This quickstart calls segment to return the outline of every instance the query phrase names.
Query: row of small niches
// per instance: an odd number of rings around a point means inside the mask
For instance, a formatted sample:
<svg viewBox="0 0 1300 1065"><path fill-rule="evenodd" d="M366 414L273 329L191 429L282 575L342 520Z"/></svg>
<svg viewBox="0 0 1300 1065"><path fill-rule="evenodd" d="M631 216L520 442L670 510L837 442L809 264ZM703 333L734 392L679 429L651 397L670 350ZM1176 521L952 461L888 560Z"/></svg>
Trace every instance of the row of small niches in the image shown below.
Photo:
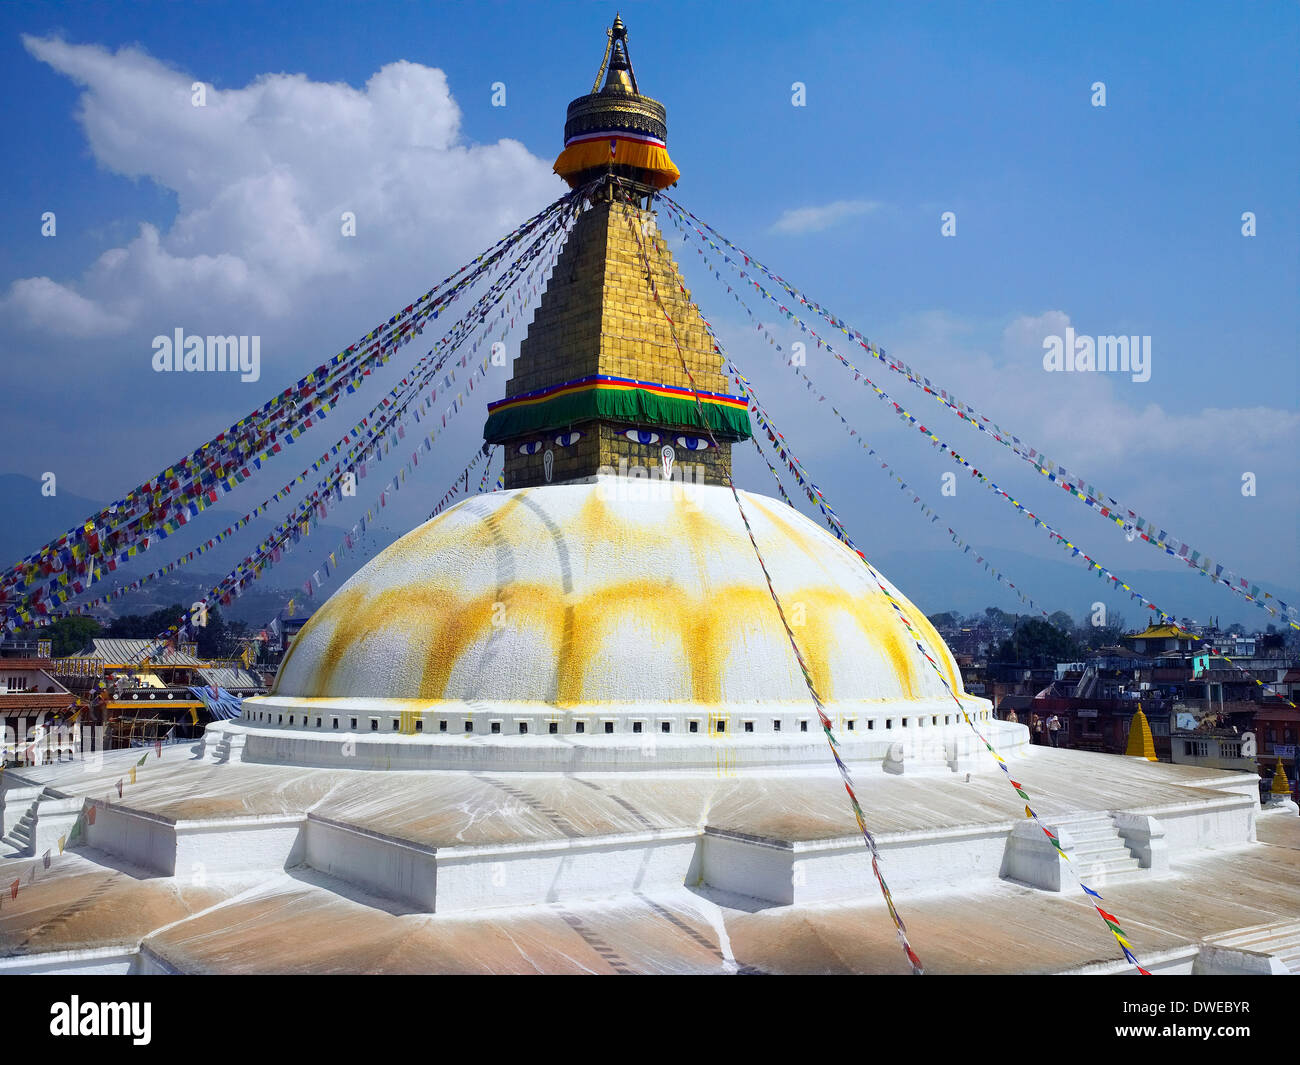
<svg viewBox="0 0 1300 1065"><path fill-rule="evenodd" d="M311 716L255 711L250 719L255 723L296 726L325 729L324 717L314 717L313 726ZM687 721L687 733L727 734L728 721L714 717L707 721L701 718ZM948 725L956 723L956 715L942 715L924 715L899 719L902 728L916 727ZM342 730L342 722L347 721L346 731L357 732L361 720L368 720L372 732L380 732L380 717L331 717L328 731ZM421 733L425 731L423 717L412 714L405 718L390 717L391 731L403 734ZM545 734L560 734L560 721L545 720L537 723L545 726ZM603 727L603 734L616 733L616 719L600 719L596 724ZM842 729L851 732L859 731L857 718L841 718ZM437 718L438 733L452 733L452 719ZM504 721L489 718L489 734L502 734ZM631 732L636 735L647 731L645 720L631 720ZM532 721L516 721L519 735L531 734ZM571 734L587 733L587 720L575 720ZM742 720L740 732L753 733L757 731L755 720ZM474 720L462 718L463 734L472 734L476 732ZM663 719L659 724L659 731L664 734L672 733L672 722ZM799 719L798 732L809 732L810 719ZM782 720L778 718L771 721L773 732L782 732ZM865 719L866 731L876 730L876 719ZM979 720L989 720L990 712L984 711L971 715ZM886 730L893 729L895 718L886 718L883 725Z"/></svg>

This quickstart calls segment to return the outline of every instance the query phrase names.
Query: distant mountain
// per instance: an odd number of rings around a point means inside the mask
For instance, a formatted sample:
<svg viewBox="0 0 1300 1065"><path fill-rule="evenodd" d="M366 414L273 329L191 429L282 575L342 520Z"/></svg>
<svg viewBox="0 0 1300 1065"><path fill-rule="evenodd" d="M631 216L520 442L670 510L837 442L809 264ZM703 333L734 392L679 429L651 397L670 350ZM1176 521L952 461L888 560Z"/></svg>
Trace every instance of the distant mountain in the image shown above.
<svg viewBox="0 0 1300 1065"><path fill-rule="evenodd" d="M951 610L967 614L992 606L1026 614L1030 609L955 549L896 551L872 558L873 563L928 615ZM1152 615L1126 593L1109 591L1106 583L1069 557L1043 558L997 548L989 552L996 565L1048 611L1065 610L1080 624L1086 621L1094 602L1104 602L1109 615L1120 613L1131 627ZM0 474L0 496L6 503L0 525L0 566L7 566L97 512L105 503L59 490L53 498L40 495L40 481L19 474ZM1204 622L1214 615L1225 626L1238 621L1250 630L1263 629L1273 618L1226 589L1192 573L1175 570L1125 571L1122 577L1169 612ZM177 601L191 603L227 574L275 524L271 518L260 518L239 535L205 553L201 559L153 582L113 603L111 614L146 613ZM302 585L344 539L346 528L329 524L318 526L224 612L230 617L259 625L268 620L289 596L302 597ZM314 600L326 598L367 561L397 538L397 533L373 525L355 551L337 554L337 566ZM155 557L159 566L192 547L194 541L181 536L169 553L164 546L148 554L143 562L120 571L121 583L136 579ZM209 536L241 517L235 510L206 510L201 534ZM1268 589L1288 602L1300 602L1300 590L1272 584ZM96 586L99 595L119 585L118 575Z"/></svg>
<svg viewBox="0 0 1300 1065"><path fill-rule="evenodd" d="M56 481L56 495L47 497L41 494L41 481L23 475L15 474L0 474L0 499L4 500L3 518L0 522L0 566L9 566L82 522L91 514L99 511L107 503L84 497L59 489Z"/></svg>
<svg viewBox="0 0 1300 1065"><path fill-rule="evenodd" d="M959 552L954 550L892 552L871 560L887 578L928 615L952 610L968 615L993 605L1019 614L1032 611ZM1142 625L1155 614L1125 592L1109 590L1109 583L1063 553L1059 559L1043 558L997 548L989 553L997 567L1047 611L1066 610L1080 625L1087 622L1094 601L1104 603L1111 620L1119 613L1130 627ZM1122 571L1121 578L1172 614L1205 623L1213 615L1224 627L1238 621L1250 631L1280 622L1224 587L1188 570L1184 572L1157 570ZM1273 583L1267 589L1290 603L1300 602L1300 593L1294 588Z"/></svg>
<svg viewBox="0 0 1300 1065"><path fill-rule="evenodd" d="M0 524L0 567L12 564L101 510L107 503L60 490L52 497L42 497L40 481L19 474L0 474L0 495L7 503ZM281 515L274 520L265 516L190 564L154 580L109 605L108 615L146 614L175 602L192 603L218 582L275 526ZM224 611L227 617L259 625L270 619L289 596L303 597L302 585L343 541L347 528L326 523L318 526ZM317 594L323 599L397 536L383 528L372 528L353 551L337 553L331 576ZM200 533L191 537L181 534L94 587L95 597L134 580L192 548ZM200 528L205 537L227 527L243 515L233 510L209 509Z"/></svg>

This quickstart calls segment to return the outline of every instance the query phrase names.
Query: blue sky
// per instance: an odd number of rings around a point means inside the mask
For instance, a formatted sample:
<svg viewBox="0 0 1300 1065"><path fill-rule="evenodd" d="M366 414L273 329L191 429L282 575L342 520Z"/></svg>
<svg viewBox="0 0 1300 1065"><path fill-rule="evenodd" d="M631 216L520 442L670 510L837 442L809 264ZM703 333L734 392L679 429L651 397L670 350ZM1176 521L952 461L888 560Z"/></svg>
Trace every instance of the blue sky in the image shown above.
<svg viewBox="0 0 1300 1065"><path fill-rule="evenodd" d="M1300 16L1293 4L708 5L622 4L640 87L668 105L670 151L684 175L673 196L871 336L1119 498L1261 583L1300 585L1300 445L1296 337L1300 335L1297 92ZM592 4L103 4L9 4L0 9L0 72L8 107L6 167L0 173L0 336L15 403L6 412L0 473L58 473L61 486L92 498L113 499L216 432L420 293L562 191L550 172L568 100L590 89L613 6ZM876 506L891 484L790 385L790 374L687 248L674 249L695 295L861 543L878 556L952 548L900 503ZM943 461L827 360L807 367L823 390L852 397L844 410L964 536L994 553L1061 557L1058 549L978 486L939 496ZM1041 485L1031 469L936 410L935 428L1114 569L1161 567L1162 560ZM174 329L263 336L263 379L254 385L152 374L150 338ZM1152 337L1152 380L1043 372L1041 337L1068 324L1083 335L1134 334ZM482 412L467 411L392 521L419 520L474 450ZM216 105L203 115L175 111L167 92L197 79L212 86ZM358 203L358 239L337 240L337 207ZM737 468L750 488L768 492L771 478L754 460ZM887 373L879 382L914 407L926 401ZM56 211L58 236L40 237L40 215ZM940 236L941 212L956 212L957 236ZM1242 212L1256 213L1258 235L1242 237ZM491 107L492 83L506 83L507 106ZM1244 471L1257 474L1257 496L1241 496ZM807 107L791 106L793 82L806 84ZM1091 106L1093 82L1106 83L1106 107ZM924 574L889 574L905 591ZM1087 603L1052 602L1080 616Z"/></svg>

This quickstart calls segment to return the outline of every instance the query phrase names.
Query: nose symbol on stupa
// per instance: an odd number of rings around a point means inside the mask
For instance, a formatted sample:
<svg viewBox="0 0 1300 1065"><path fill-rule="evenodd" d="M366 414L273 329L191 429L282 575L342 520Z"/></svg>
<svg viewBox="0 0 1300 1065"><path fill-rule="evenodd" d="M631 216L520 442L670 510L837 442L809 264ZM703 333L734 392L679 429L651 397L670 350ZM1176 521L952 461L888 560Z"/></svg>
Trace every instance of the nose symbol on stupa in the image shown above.
<svg viewBox="0 0 1300 1065"><path fill-rule="evenodd" d="M675 451L671 446L665 445L661 450L661 459L663 470L663 477L665 481L671 479L672 468L675 460Z"/></svg>

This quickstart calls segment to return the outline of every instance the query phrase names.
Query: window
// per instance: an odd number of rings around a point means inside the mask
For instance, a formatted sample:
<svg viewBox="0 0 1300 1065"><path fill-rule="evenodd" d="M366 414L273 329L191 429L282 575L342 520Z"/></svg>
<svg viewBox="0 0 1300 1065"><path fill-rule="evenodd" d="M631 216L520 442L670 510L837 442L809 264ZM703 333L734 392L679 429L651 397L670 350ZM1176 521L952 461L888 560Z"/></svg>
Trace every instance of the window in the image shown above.
<svg viewBox="0 0 1300 1065"><path fill-rule="evenodd" d="M752 733L754 730L754 722L750 721L744 721L744 731L747 733Z"/></svg>
<svg viewBox="0 0 1300 1065"><path fill-rule="evenodd" d="M399 719L394 718L396 719L392 719L392 730L395 731L399 730L400 724L399 725Z"/></svg>
<svg viewBox="0 0 1300 1065"><path fill-rule="evenodd" d="M851 731L855 731L856 727L856 720L851 719L847 721L847 730Z"/></svg>
<svg viewBox="0 0 1300 1065"><path fill-rule="evenodd" d="M473 724L471 720L466 720L464 723L464 729L465 733L473 733L474 729Z"/></svg>
<svg viewBox="0 0 1300 1065"><path fill-rule="evenodd" d="M558 734L558 722L550 722L548 725L548 734Z"/></svg>
<svg viewBox="0 0 1300 1065"><path fill-rule="evenodd" d="M932 725L938 725L938 719L937 715L931 717Z"/></svg>
<svg viewBox="0 0 1300 1065"><path fill-rule="evenodd" d="M886 729L893 729L893 719L886 719L885 725Z"/></svg>
<svg viewBox="0 0 1300 1065"><path fill-rule="evenodd" d="M909 723L909 719L905 717L901 719L901 724L903 728L907 728Z"/></svg>
<svg viewBox="0 0 1300 1065"><path fill-rule="evenodd" d="M575 731L580 734L585 732L585 722L581 721L575 722Z"/></svg>
<svg viewBox="0 0 1300 1065"><path fill-rule="evenodd" d="M447 720L443 719L439 721L439 732L448 732L448 724Z"/></svg>
<svg viewBox="0 0 1300 1065"><path fill-rule="evenodd" d="M295 717L294 715L290 715L289 720L289 724L292 725L295 723Z"/></svg>
<svg viewBox="0 0 1300 1065"><path fill-rule="evenodd" d="M612 734L614 731L614 723L611 721L606 721L604 724L604 732L607 734Z"/></svg>
<svg viewBox="0 0 1300 1065"><path fill-rule="evenodd" d="M358 719L354 717L350 719L350 729L354 731L358 728Z"/></svg>
<svg viewBox="0 0 1300 1065"><path fill-rule="evenodd" d="M807 732L809 723L806 719L800 721L800 732Z"/></svg>
<svg viewBox="0 0 1300 1065"><path fill-rule="evenodd" d="M283 724L283 714L279 714L278 717L277 724Z"/></svg>
<svg viewBox="0 0 1300 1065"><path fill-rule="evenodd" d="M665 733L669 733L671 729L670 722L665 721L661 723L661 732Z"/></svg>
<svg viewBox="0 0 1300 1065"><path fill-rule="evenodd" d="M424 723L422 719L416 721L415 726L417 732L422 732Z"/></svg>
<svg viewBox="0 0 1300 1065"><path fill-rule="evenodd" d="M320 717L316 717L315 727L320 728L322 724L322 720Z"/></svg>
<svg viewBox="0 0 1300 1065"><path fill-rule="evenodd" d="M867 730L874 730L874 726L875 722L874 719L869 719L867 722Z"/></svg>
<svg viewBox="0 0 1300 1065"><path fill-rule="evenodd" d="M518 730L520 734L528 734L528 724L525 722L519 722L518 726Z"/></svg>
<svg viewBox="0 0 1300 1065"><path fill-rule="evenodd" d="M493 734L499 734L501 731L501 722L497 721L490 722L490 732Z"/></svg>
<svg viewBox="0 0 1300 1065"><path fill-rule="evenodd" d="M371 731L378 731L379 723L377 718L371 718L370 723Z"/></svg>
<svg viewBox="0 0 1300 1065"><path fill-rule="evenodd" d="M726 729L726 722L722 721L718 721L716 724L715 731L720 734L725 733Z"/></svg>
<svg viewBox="0 0 1300 1065"><path fill-rule="evenodd" d="M691 720L688 725L688 731L691 733L698 733L699 729L699 720Z"/></svg>
<svg viewBox="0 0 1300 1065"><path fill-rule="evenodd" d="M773 719L773 731L781 731L782 722L778 719Z"/></svg>
<svg viewBox="0 0 1300 1065"><path fill-rule="evenodd" d="M332 720L332 728L336 730L339 728L339 719L335 716Z"/></svg>
<svg viewBox="0 0 1300 1065"><path fill-rule="evenodd" d="M636 720L633 724L633 733L642 733L642 722Z"/></svg>

